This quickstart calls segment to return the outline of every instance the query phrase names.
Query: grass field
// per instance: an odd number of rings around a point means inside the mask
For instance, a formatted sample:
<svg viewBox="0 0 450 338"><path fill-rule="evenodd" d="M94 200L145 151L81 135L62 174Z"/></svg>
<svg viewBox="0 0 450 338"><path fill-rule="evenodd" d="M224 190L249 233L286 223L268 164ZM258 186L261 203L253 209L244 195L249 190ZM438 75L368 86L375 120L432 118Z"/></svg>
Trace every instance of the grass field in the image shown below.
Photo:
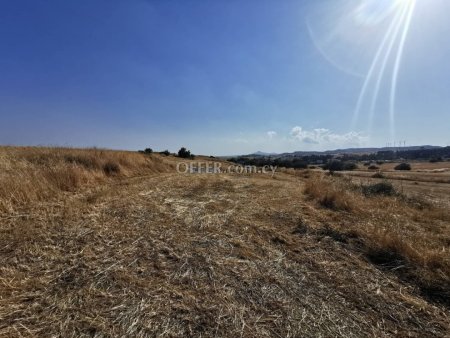
<svg viewBox="0 0 450 338"><path fill-rule="evenodd" d="M178 158L94 149L0 148L0 336L5 337L273 337L407 337L442 337L450 335L450 216L446 183L424 180L391 178L396 191L391 195L367 194L363 187L383 180L371 178L365 170L334 176L312 170L282 170L274 176L259 174L178 174L175 169ZM384 175L399 175L384 167ZM404 175L433 175L415 171ZM403 182L404 191L400 191L398 183Z"/></svg>
<svg viewBox="0 0 450 338"><path fill-rule="evenodd" d="M378 170L369 170L365 167L359 165L359 169L351 172L345 172L344 174L353 178L355 183L366 184L387 180L393 183L399 191L409 196L421 198L430 202L441 205L443 207L450 207L450 162L440 162L436 163L422 162L412 162L412 171L397 171L393 168L399 163L388 163L380 165ZM378 178L373 176L377 173L381 173L384 178Z"/></svg>

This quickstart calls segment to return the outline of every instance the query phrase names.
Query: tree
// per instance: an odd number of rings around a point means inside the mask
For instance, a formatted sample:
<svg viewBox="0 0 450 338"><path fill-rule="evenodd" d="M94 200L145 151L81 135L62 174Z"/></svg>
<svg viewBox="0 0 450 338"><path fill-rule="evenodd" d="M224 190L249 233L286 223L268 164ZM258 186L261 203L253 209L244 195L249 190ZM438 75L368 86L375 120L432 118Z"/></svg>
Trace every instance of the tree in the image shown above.
<svg viewBox="0 0 450 338"><path fill-rule="evenodd" d="M344 164L342 161L336 160L332 160L323 166L323 169L328 170L331 172L344 170Z"/></svg>
<svg viewBox="0 0 450 338"><path fill-rule="evenodd" d="M191 152L184 147L182 147L178 152L178 157L183 158L193 158L194 156Z"/></svg>
<svg viewBox="0 0 450 338"><path fill-rule="evenodd" d="M324 171L325 170L329 170L330 172L331 173L337 171L351 171L357 169L357 164L351 161L332 160L323 166Z"/></svg>
<svg viewBox="0 0 450 338"><path fill-rule="evenodd" d="M154 151L150 148L146 148L144 151L144 153L149 154L150 154Z"/></svg>

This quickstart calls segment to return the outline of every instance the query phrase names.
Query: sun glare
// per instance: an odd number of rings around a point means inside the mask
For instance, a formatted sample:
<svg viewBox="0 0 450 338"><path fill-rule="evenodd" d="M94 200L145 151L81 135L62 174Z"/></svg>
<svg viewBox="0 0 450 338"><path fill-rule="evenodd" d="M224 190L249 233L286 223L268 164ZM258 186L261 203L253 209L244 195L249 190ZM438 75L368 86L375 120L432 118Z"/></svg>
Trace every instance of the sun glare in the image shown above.
<svg viewBox="0 0 450 338"><path fill-rule="evenodd" d="M389 106L388 111L388 120L390 128L390 137L395 140L395 105L397 93L397 85L407 38L413 18L417 0L362 0L358 1L340 0L322 9L322 14L307 22L311 38L319 51L325 58L338 68L352 74L359 74L363 79L362 87L357 100L353 118L353 128L355 128L360 116L364 110L368 119L368 130L370 135L380 93L386 93L384 100ZM387 90L381 90L386 80Z"/></svg>

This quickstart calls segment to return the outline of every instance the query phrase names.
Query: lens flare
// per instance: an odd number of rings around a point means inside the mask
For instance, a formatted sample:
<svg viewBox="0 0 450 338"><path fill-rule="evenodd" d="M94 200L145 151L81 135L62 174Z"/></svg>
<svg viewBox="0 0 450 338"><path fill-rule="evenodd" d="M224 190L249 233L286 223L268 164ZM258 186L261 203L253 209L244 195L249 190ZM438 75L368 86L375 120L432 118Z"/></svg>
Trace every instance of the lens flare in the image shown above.
<svg viewBox="0 0 450 338"><path fill-rule="evenodd" d="M409 30L416 3L414 0L403 0L409 7L409 12L405 22L403 31L399 46L392 77L391 93L390 98L390 125L391 139L395 141L395 103L398 77L405 44L406 40Z"/></svg>
<svg viewBox="0 0 450 338"><path fill-rule="evenodd" d="M405 45L415 7L415 0L396 0L398 12L391 24L374 58L365 80L358 99L353 119L353 125L356 124L368 87L375 75L375 71L380 61L381 56L384 55L376 81L374 91L372 97L369 115L369 131L371 130L373 121L374 113L383 77L390 57L395 44L398 43L398 48L392 75L389 105L389 112L390 134L391 139L395 141L395 104L397 89L397 85L400 68ZM401 29L403 31L399 40L398 40Z"/></svg>
<svg viewBox="0 0 450 338"><path fill-rule="evenodd" d="M378 97L383 77L385 73L387 65L393 49L396 42L401 29L402 23L407 14L407 8L405 8L398 22L397 20L395 31L391 38L380 69L376 83L374 92L372 98L370 109L369 118L369 133L371 132L375 110L376 104Z"/></svg>
<svg viewBox="0 0 450 338"><path fill-rule="evenodd" d="M383 52L384 52L385 46L391 38L391 44L397 35L402 21L403 16L402 13L399 13L392 22L379 47L376 53L367 75L366 75L364 83L359 96L353 118L353 125L355 125L359 116L360 111L369 85ZM389 49L393 48L389 46Z"/></svg>
<svg viewBox="0 0 450 338"><path fill-rule="evenodd" d="M352 129L355 128L363 109L367 106L368 112L368 130L371 131L376 108L379 98L382 84L388 69L393 69L390 78L390 90L386 99L389 105L388 116L391 139L395 140L395 106L398 81L405 47L416 5L416 0L360 0L355 6L355 1L342 0L338 2L328 2L325 11L325 19L317 17L307 22L308 30L315 46L328 61L341 70L345 70L348 74L364 74L362 87L358 96L352 120ZM365 69L361 68L353 71L357 67L366 64ZM313 24L317 24L314 30Z"/></svg>

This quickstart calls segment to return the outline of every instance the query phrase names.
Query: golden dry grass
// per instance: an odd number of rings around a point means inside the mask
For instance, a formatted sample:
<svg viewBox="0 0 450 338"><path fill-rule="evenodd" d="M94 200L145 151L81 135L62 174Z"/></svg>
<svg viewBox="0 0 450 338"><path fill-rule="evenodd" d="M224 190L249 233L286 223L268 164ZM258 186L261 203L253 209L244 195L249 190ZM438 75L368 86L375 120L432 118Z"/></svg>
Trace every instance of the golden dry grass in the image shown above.
<svg viewBox="0 0 450 338"><path fill-rule="evenodd" d="M386 163L379 165L377 165L379 168L378 172L388 179L394 179L400 181L413 181L427 183L434 183L438 184L445 183L450 183L450 162L440 162L436 163L422 162L410 162L412 169L411 171L399 171L394 169L399 163ZM346 175L355 177L368 178L373 176L378 171L371 170L366 166L359 165L358 170L346 172Z"/></svg>
<svg viewBox="0 0 450 338"><path fill-rule="evenodd" d="M28 147L0 147L0 211L11 211L34 201L40 201L54 197L63 192L72 192L85 185L102 183L111 176L128 177L146 174L168 171L171 166L157 155L147 155L131 152L93 149L48 148Z"/></svg>
<svg viewBox="0 0 450 338"><path fill-rule="evenodd" d="M297 171L268 175L182 175L173 170L176 159L125 153L142 165L128 166L119 162L120 174L109 176L100 169L80 169L89 177L70 192L56 187L44 193L52 199L35 197L9 205L0 216L0 337L331 337L441 337L449 334L449 307L424 293L419 277L430 272L430 279L440 283L446 275L444 256L438 250L449 250L448 221L435 209L416 210L409 201L396 197L365 197L344 178L318 176L312 171ZM333 192L345 191L347 210L330 209L320 204L320 189L308 196L304 190L317 180ZM378 247L406 256L394 265L370 256ZM48 154L53 151L65 154L84 150L37 149L52 156L52 167L65 166L60 155ZM19 154L10 156L10 178L16 164L30 163ZM116 157L112 151L102 164ZM11 200L7 192L2 199ZM17 176L26 174L17 169ZM39 185L32 184L37 193Z"/></svg>
<svg viewBox="0 0 450 338"><path fill-rule="evenodd" d="M305 193L309 196L318 201L321 206L331 209L345 211L352 211L355 207L354 198L344 186L340 180L335 178L330 177L326 178L325 175L315 175L313 179L307 180L305 186Z"/></svg>
<svg viewBox="0 0 450 338"><path fill-rule="evenodd" d="M449 304L450 296L450 213L448 209L433 205L425 200L409 199L402 195L366 197L359 188L346 177L330 177L323 174L317 174L306 182L305 187L306 194L313 197L321 206L329 209L351 211L350 213L339 213L341 225L334 228L351 237L357 237L360 248L375 264L399 271L404 278L411 280L422 288L423 292Z"/></svg>

